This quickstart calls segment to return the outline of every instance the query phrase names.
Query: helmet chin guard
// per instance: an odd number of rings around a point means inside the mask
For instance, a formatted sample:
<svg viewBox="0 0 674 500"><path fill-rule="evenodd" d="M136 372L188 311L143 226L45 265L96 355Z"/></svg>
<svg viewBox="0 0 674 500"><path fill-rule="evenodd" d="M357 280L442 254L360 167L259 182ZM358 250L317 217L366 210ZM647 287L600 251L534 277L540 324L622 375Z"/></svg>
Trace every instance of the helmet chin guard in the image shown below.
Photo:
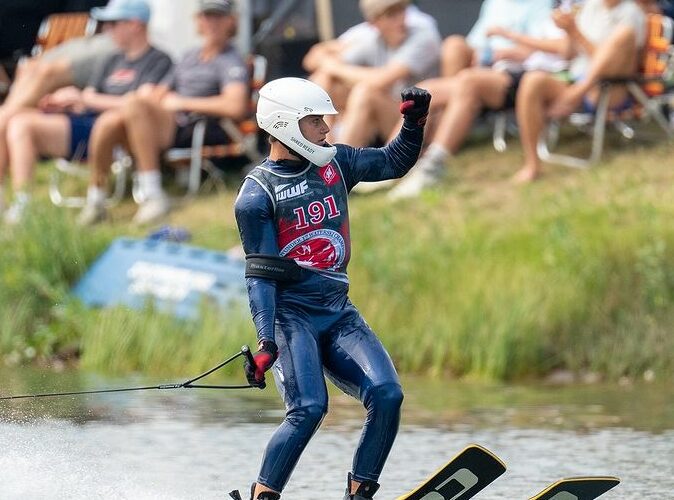
<svg viewBox="0 0 674 500"><path fill-rule="evenodd" d="M291 149L296 153L316 165L322 166L330 162L336 153L336 146L323 146L312 143L305 138L300 131L299 122L303 117L311 115L333 115L337 113L327 92L313 82L300 78L288 77L274 80L266 84L260 89L256 115L258 125L262 129Z"/></svg>

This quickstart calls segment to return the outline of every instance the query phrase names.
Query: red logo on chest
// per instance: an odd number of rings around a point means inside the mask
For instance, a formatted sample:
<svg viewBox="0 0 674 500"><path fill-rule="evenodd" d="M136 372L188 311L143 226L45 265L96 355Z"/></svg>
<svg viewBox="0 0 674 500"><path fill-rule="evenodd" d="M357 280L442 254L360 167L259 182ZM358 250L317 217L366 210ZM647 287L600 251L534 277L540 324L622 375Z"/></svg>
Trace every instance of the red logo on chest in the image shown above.
<svg viewBox="0 0 674 500"><path fill-rule="evenodd" d="M319 168L319 174L322 178L327 186L330 186L334 184L339 181L339 175L337 170L331 163Z"/></svg>

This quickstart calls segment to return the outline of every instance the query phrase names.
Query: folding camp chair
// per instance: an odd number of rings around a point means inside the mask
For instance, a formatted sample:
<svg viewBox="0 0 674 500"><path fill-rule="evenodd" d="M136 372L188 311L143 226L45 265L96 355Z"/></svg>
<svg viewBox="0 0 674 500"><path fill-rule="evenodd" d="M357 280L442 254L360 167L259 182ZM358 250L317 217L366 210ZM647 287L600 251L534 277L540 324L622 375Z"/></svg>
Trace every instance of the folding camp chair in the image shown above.
<svg viewBox="0 0 674 500"><path fill-rule="evenodd" d="M210 185L223 186L222 174L215 164L213 160L217 158L240 157L244 156L252 163L260 159L262 155L258 147L259 130L255 118L259 89L264 85L267 72L267 61L265 57L260 55L250 55L247 62L250 78L250 97L249 108L246 118L239 122L229 119L220 120L220 125L231 140L228 144L204 145L204 139L207 122L207 118L202 118L197 122L192 137L192 143L190 148L172 148L165 154L164 159L168 164L179 166L188 166L188 172L185 197L194 196L202 186L206 187ZM202 171L206 176L206 181L202 183Z"/></svg>
<svg viewBox="0 0 674 500"><path fill-rule="evenodd" d="M35 44L32 50L32 55L36 56L47 50L73 38L92 35L96 32L97 24L96 20L92 19L87 12L74 12L72 13L65 13L53 14L44 19L39 28Z"/></svg>
<svg viewBox="0 0 674 500"><path fill-rule="evenodd" d="M625 139L632 139L636 137L635 126L648 121L654 121L668 139L674 138L674 130L667 115L667 105L665 93L667 83L672 77L674 51L671 42L674 24L671 18L653 13L648 18L648 31L647 42L644 48L640 72L632 77L604 79L600 83L600 92L595 113L573 113L568 120L570 124L587 132L592 137L591 150L588 156L581 157L558 153L554 153L550 150L557 145L561 124L557 121L551 122L539 140L537 149L539 158L543 161L574 168L586 169L597 163L601 157L604 147L607 125L611 125ZM635 104L628 109L620 112L610 109L609 102L610 90L615 85L624 85Z"/></svg>

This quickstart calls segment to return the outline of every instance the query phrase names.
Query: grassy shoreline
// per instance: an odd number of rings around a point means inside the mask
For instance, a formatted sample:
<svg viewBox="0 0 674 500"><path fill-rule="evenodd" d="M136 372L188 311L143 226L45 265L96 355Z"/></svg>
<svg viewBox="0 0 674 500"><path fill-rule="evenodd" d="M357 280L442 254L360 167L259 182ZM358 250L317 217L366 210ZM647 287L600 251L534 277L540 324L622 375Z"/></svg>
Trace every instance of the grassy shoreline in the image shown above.
<svg viewBox="0 0 674 500"><path fill-rule="evenodd" d="M486 146L472 146L454 161L447 181L418 200L392 205L381 195L351 198L353 254L350 270L352 299L384 342L401 372L499 380L540 378L557 369L595 374L608 380L648 375L661 379L674 375L674 223L674 172L671 167L671 146L661 145L647 149L629 148L586 173L548 166L544 179L528 187L514 187L507 181L520 161L517 147L501 156ZM90 311L70 299L67 290L117 235L142 236L146 233L128 224L135 206L128 201L114 210L114 222L89 232L73 226L73 214L38 202L28 223L14 232L0 226L0 359L7 364L51 360L79 350L81 367L111 373L183 373L208 368L244 343L255 340L251 323L245 313L226 317L206 309L199 322L183 324L149 309L141 313L122 310ZM173 214L169 223L190 228L194 244L222 251L239 243L232 212L234 188L224 194L204 196ZM46 198L44 167L38 183L37 199Z"/></svg>

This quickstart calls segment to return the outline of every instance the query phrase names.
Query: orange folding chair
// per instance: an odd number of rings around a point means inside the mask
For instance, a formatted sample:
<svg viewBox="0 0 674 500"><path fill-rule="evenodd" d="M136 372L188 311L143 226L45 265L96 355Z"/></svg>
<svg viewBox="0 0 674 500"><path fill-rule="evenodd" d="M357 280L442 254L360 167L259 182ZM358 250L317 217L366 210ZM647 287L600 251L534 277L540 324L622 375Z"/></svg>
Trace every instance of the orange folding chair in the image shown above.
<svg viewBox="0 0 674 500"><path fill-rule="evenodd" d="M89 16L88 12L75 12L73 13L64 13L52 14L43 20L38 31L36 42L32 50L32 55L35 56L68 40L83 36L89 36L95 33L97 26L97 22Z"/></svg>

